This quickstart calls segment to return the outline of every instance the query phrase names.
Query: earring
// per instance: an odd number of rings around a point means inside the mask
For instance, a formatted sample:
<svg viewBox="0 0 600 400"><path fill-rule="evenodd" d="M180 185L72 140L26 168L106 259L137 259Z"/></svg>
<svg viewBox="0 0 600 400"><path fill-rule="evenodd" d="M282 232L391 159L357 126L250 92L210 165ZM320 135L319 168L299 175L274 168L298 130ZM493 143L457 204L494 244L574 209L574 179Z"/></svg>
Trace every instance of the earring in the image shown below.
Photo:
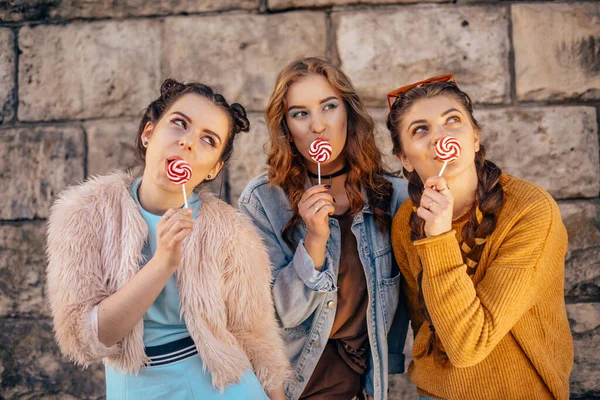
<svg viewBox="0 0 600 400"><path fill-rule="evenodd" d="M144 139L143 144L145 148L148 144L148 141L146 140L145 141Z"/></svg>
<svg viewBox="0 0 600 400"><path fill-rule="evenodd" d="M209 174L207 177L207 179L211 179L211 175Z"/></svg>

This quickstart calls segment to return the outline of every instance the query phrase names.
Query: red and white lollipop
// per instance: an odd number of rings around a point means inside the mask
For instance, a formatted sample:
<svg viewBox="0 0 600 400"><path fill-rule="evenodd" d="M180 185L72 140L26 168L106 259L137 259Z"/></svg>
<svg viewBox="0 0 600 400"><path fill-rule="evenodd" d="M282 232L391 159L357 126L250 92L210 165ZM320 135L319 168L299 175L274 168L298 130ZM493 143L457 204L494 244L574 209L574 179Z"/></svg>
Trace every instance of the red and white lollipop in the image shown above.
<svg viewBox="0 0 600 400"><path fill-rule="evenodd" d="M437 142L436 147L436 153L438 160L444 162L444 164L438 176L442 176L447 164L456 160L460 157L461 153L461 146L460 142L456 139L450 136L445 136Z"/></svg>
<svg viewBox="0 0 600 400"><path fill-rule="evenodd" d="M332 154L332 147L326 140L318 138L313 141L310 145L309 150L309 154L312 159L318 164L318 183L320 186L321 182L320 163L328 161Z"/></svg>
<svg viewBox="0 0 600 400"><path fill-rule="evenodd" d="M183 192L184 200L184 204L185 208L188 208L187 197L185 186L185 183L187 183L191 177L192 173L192 169L189 163L181 159L177 159L179 160L169 161L167 168L167 175L170 181L176 184L181 184Z"/></svg>

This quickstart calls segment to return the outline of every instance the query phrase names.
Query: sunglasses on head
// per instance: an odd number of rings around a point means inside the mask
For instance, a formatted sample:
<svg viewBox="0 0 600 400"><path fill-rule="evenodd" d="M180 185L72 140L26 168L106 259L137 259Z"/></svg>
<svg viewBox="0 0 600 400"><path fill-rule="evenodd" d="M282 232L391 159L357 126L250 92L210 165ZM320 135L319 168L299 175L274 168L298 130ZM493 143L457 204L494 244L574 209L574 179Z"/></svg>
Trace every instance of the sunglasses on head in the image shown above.
<svg viewBox="0 0 600 400"><path fill-rule="evenodd" d="M387 94L387 98L388 104L390 111L392 110L392 105L399 96L400 98L400 94L404 93L416 87L419 87L430 83L439 82L453 82L456 86L456 81L453 74L446 74L430 78L411 84L404 86L394 90Z"/></svg>

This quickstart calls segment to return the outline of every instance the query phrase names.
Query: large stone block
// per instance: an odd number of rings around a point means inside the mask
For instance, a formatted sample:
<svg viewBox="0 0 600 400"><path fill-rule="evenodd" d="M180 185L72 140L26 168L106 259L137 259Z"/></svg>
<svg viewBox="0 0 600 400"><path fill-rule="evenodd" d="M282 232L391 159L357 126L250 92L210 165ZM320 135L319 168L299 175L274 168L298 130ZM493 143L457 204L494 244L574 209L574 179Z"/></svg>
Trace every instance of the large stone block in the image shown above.
<svg viewBox="0 0 600 400"><path fill-rule="evenodd" d="M269 137L269 132L262 114L255 113L248 115L251 122L251 130L247 133L242 132L236 139L234 145L234 151L228 165L229 189L230 201L236 208L239 197L250 180L262 172L268 170L266 165Z"/></svg>
<svg viewBox="0 0 600 400"><path fill-rule="evenodd" d="M46 224L40 221L0 225L0 272L0 317L15 316L48 316L50 311L44 297L45 266L46 268L45 245Z"/></svg>
<svg viewBox="0 0 600 400"><path fill-rule="evenodd" d="M375 134L377 145L383 156L384 164L389 171L402 171L402 166L398 158L392 154L393 146L390 132L387 128L386 121L388 114L388 109L369 109L369 113L373 119L376 125Z"/></svg>
<svg viewBox="0 0 600 400"><path fill-rule="evenodd" d="M84 370L70 362L62 356L54 340L51 321L45 320L28 320L0 319L0 391L2 398L16 399L97 399L105 394L104 383L104 370L102 364L96 364Z"/></svg>
<svg viewBox="0 0 600 400"><path fill-rule="evenodd" d="M125 170L135 165L136 161L135 153L134 149L138 126L138 120L94 120L84 124L84 128L87 134L88 153L87 162L88 160L87 170L88 176L101 175L108 173L115 170Z"/></svg>
<svg viewBox="0 0 600 400"><path fill-rule="evenodd" d="M46 218L49 214L49 209L56 195L64 188L69 185L75 184L84 178L84 154L83 133L80 128L71 126L52 127L46 126L29 128L7 129L0 131L0 180L0 185L3 189L3 194L0 198L0 220Z"/></svg>
<svg viewBox="0 0 600 400"><path fill-rule="evenodd" d="M513 39L515 56L516 92L519 100L550 100L554 101L564 99L600 99L600 53L598 49L600 45L600 3L590 1L589 3L535 4L512 4Z"/></svg>
<svg viewBox="0 0 600 400"><path fill-rule="evenodd" d="M600 347L600 303L567 304L567 310L573 334L575 354L574 367L570 377L570 386L572 398L583 398L588 399L600 397L600 356L598 350Z"/></svg>
<svg viewBox="0 0 600 400"><path fill-rule="evenodd" d="M332 14L338 53L342 68L349 76L367 104L375 106L387 106L386 94L396 88L425 78L445 73L454 73L459 85L472 95L475 102L484 103L501 103L508 102L510 81L508 65L509 44L508 33L508 13L505 8L440 6L434 8L416 6L368 11L338 12Z"/></svg>
<svg viewBox="0 0 600 400"><path fill-rule="evenodd" d="M365 4L386 4L409 3L426 3L445 2L449 2L449 0L268 0L268 8L271 10L278 10L301 7L319 7L338 6L358 4L364 5Z"/></svg>
<svg viewBox="0 0 600 400"><path fill-rule="evenodd" d="M155 16L170 15L241 9L258 9L259 0L205 0L201 1L189 0L154 0L142 1L136 0L114 1L72 0L63 1L55 0L28 0L26 1L9 1L0 3L0 20L9 21L56 19L93 18L118 18L136 16Z"/></svg>
<svg viewBox="0 0 600 400"><path fill-rule="evenodd" d="M129 116L137 115L159 92L159 64L161 44L160 32L161 24L158 20L128 20L111 22L75 23L64 26L49 26L23 27L19 34L20 61L19 70L19 119L29 121Z"/></svg>
<svg viewBox="0 0 600 400"><path fill-rule="evenodd" d="M163 75L185 80L196 80L210 85L218 91L223 93L229 102L240 102L249 110L262 112L273 89L277 75L284 66L294 59L305 56L325 55L326 49L326 26L324 13L308 12L295 12L291 13L268 15L215 15L208 17L175 17L166 19L164 40L166 44L163 53Z"/></svg>
<svg viewBox="0 0 600 400"><path fill-rule="evenodd" d="M560 199L578 197L597 197L600 190L600 169L596 110L591 107L536 107L528 108L519 108L476 110L475 116L483 125L482 139L488 151L488 158L495 162L507 172L541 185L555 197Z"/></svg>
<svg viewBox="0 0 600 400"><path fill-rule="evenodd" d="M578 200L574 201L567 201L559 203L562 218L568 233L569 241L569 245L566 258L569 259L571 255L574 251L584 250L593 247L600 246L600 211L599 207L600 203L596 201Z"/></svg>
<svg viewBox="0 0 600 400"><path fill-rule="evenodd" d="M0 29L0 124L1 124L12 119L14 115L14 111L15 103L14 98L15 68L14 39L14 35L12 31L8 29Z"/></svg>
<svg viewBox="0 0 600 400"><path fill-rule="evenodd" d="M598 299L600 295L600 247L593 247L582 250L573 251L570 256L566 261L565 268L565 296L572 299L587 300Z"/></svg>

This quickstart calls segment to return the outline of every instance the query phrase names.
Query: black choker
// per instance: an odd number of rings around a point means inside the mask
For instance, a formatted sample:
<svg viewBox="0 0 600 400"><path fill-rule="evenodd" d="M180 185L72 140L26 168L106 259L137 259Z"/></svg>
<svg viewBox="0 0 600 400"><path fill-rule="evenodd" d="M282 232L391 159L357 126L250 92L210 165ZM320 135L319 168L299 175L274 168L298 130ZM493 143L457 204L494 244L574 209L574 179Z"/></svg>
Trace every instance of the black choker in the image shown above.
<svg viewBox="0 0 600 400"><path fill-rule="evenodd" d="M323 180L332 179L346 173L351 169L347 163L343 168L338 171L328 175L321 175L321 179ZM318 179L319 177L318 175L314 173L309 170L307 170L308 175L313 178Z"/></svg>

